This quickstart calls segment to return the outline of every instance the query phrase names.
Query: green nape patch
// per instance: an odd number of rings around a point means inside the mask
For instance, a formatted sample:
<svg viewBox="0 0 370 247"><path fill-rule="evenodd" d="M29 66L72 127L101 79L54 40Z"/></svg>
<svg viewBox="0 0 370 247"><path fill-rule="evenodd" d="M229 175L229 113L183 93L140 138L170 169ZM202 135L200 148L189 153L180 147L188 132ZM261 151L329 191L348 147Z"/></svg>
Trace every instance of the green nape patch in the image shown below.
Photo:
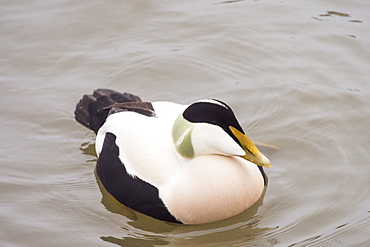
<svg viewBox="0 0 370 247"><path fill-rule="evenodd" d="M185 119L184 119L182 115L180 115L176 120L173 126L172 133L172 138L177 151L180 155L187 158L191 158L194 157L194 150L191 139L191 135L193 126L194 125Z"/></svg>

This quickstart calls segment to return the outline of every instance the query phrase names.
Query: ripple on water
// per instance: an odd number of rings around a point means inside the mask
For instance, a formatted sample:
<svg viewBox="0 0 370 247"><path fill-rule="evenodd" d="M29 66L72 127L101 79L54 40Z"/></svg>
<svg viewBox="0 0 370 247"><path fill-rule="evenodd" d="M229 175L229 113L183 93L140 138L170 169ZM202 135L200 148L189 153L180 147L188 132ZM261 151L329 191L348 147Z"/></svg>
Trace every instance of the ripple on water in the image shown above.
<svg viewBox="0 0 370 247"><path fill-rule="evenodd" d="M262 226L269 222L279 222L278 229L272 231L272 237L283 243L296 243L297 245L322 242L335 243L336 232L341 231L339 226L346 225L352 220L353 212L362 208L368 200L368 190L363 187L367 180L366 176L358 177L358 170L362 165L362 160L366 151L365 146L369 144L366 135L360 138L359 134L365 133L368 125L363 123L364 106L368 101L362 97L347 90L337 90L329 91L296 89L288 89L295 93L292 97L281 99L277 104L282 104L284 109L291 107L297 108L286 113L279 111L277 115L271 114L273 121L271 129L279 130L274 138L270 132L269 137L280 142L272 144L279 146L280 150L272 159L272 168L266 172L269 176L269 186L263 209ZM278 105L269 109L279 109ZM360 235L363 228L359 227ZM361 147L354 147L357 143ZM339 208L338 205L347 205ZM269 127L261 127L265 129Z"/></svg>

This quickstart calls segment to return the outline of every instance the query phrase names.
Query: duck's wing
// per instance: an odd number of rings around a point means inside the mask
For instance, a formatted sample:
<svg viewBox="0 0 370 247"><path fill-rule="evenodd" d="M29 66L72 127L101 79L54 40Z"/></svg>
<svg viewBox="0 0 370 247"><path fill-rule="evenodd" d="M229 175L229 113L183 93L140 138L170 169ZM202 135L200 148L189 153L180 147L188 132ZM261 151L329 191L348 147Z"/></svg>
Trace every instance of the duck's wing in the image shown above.
<svg viewBox="0 0 370 247"><path fill-rule="evenodd" d="M155 112L151 102L143 102L139 101L137 102L126 102L118 103L118 102L112 105L103 108L101 109L105 110L109 109L109 113L108 116L111 114L124 111L133 111L143 115L148 116L150 117L155 116Z"/></svg>
<svg viewBox="0 0 370 247"><path fill-rule="evenodd" d="M119 149L115 142L117 137L111 133L106 133L102 150L97 163L96 170L98 177L106 190L119 202L132 209L157 219L170 222L180 223L169 212L159 197L158 189L152 185L142 180L127 173L126 169L119 158Z"/></svg>
<svg viewBox="0 0 370 247"><path fill-rule="evenodd" d="M97 89L90 95L84 95L82 99L77 103L76 108L74 113L76 121L80 123L84 126L92 130L97 133L100 128L104 123L107 117L111 114L122 111L126 110L131 111L136 111L142 114L149 115L154 114L154 110L150 103L146 102L142 102L140 98L132 94L126 93L121 93L108 89Z"/></svg>

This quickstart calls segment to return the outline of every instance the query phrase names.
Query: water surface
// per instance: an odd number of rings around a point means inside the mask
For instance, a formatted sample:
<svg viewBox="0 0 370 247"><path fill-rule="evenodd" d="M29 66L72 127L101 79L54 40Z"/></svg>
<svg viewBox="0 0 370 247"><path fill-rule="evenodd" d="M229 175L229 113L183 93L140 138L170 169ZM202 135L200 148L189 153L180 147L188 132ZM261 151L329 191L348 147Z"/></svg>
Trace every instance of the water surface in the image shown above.
<svg viewBox="0 0 370 247"><path fill-rule="evenodd" d="M242 1L155 1L140 1L80 2L68 1L28 2L4 1L0 3L0 106L1 136L0 159L1 163L0 184L0 234L3 246L115 246L210 246L365 246L370 240L370 198L369 194L370 172L370 82L370 27L369 4L365 1ZM252 140L279 146L280 151L271 156L272 167L266 170L269 177L269 184L265 195L254 207L238 216L219 222L198 226L179 226L158 221L114 204L97 183L94 173L96 158L94 151L94 135L73 120L74 106L81 97L100 87L135 93L145 100L165 100L187 103L206 97L221 99L232 106L241 124Z"/></svg>

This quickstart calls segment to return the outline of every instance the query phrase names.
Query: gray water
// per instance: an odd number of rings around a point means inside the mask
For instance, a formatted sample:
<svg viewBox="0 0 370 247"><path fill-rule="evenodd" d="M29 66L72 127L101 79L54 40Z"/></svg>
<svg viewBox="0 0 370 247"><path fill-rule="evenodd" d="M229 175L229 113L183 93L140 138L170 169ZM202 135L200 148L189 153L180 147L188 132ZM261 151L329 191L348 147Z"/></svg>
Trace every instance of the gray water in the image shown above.
<svg viewBox="0 0 370 247"><path fill-rule="evenodd" d="M370 241L370 154L370 2L361 0L273 1L229 1L211 0L197 1L0 1L0 8L0 146L0 228L1 246L273 246L366 246ZM246 132L252 140L278 146L280 151L271 155L272 168L265 169L270 179L265 195L255 207L231 219L199 226L179 226L158 221L117 205L100 190L94 174L96 159L94 151L94 135L75 122L73 115L75 105L82 96L97 88L109 88L133 93L148 101L161 100L189 103L198 99L211 97L225 101L232 107Z"/></svg>

